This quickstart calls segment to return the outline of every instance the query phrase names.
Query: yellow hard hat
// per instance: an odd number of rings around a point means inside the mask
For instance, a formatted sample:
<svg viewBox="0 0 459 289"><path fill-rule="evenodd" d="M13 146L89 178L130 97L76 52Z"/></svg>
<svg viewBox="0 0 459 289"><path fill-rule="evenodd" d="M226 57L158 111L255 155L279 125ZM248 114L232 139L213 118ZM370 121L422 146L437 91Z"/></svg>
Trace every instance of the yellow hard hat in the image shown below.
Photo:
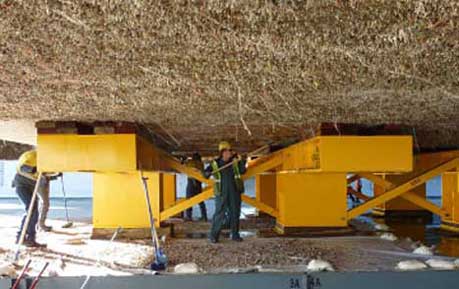
<svg viewBox="0 0 459 289"><path fill-rule="evenodd" d="M24 152L20 157L19 159L19 163L22 165L27 165L32 167L36 167L37 165L37 154L36 150L31 150Z"/></svg>
<svg viewBox="0 0 459 289"><path fill-rule="evenodd" d="M219 149L219 151L226 150L230 150L231 148L231 147L230 143L226 141L221 141L223 142L220 142L218 147Z"/></svg>

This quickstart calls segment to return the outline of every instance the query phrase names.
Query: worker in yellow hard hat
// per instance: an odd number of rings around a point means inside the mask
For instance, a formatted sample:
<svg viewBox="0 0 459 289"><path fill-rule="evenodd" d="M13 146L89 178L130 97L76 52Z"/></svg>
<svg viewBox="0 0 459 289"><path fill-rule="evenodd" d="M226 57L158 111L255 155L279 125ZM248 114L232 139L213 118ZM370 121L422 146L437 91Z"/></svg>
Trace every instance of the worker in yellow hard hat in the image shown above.
<svg viewBox="0 0 459 289"><path fill-rule="evenodd" d="M233 151L230 144L224 140L218 145L219 153L219 157L212 161L208 167L203 171L206 178L213 176L215 183L214 187L215 199L215 211L212 222L211 230L209 235L209 239L212 244L218 242L220 233L223 225L226 213L229 212L229 220L231 232L231 239L238 242L242 241L239 232L239 222L241 207L241 195L244 191L244 185L241 176L246 170L246 160ZM221 168L227 165L229 165L225 168Z"/></svg>
<svg viewBox="0 0 459 289"><path fill-rule="evenodd" d="M220 153L225 150L232 151L232 149L230 143L226 141L223 141L219 143L218 149Z"/></svg>
<svg viewBox="0 0 459 289"><path fill-rule="evenodd" d="M19 238L25 224L29 207L33 206L30 219L26 229L26 233L23 245L30 247L45 247L45 245L36 242L36 227L39 220L39 214L37 201L33 204L31 204L33 194L37 181L40 181L38 192L42 200L41 213L41 229L48 231L52 228L45 225L46 216L49 206L49 181L60 175L55 175L54 177L42 176L41 180L38 180L37 159L37 154L36 150L30 150L21 155L18 161L16 174L13 181L13 187L15 187L16 193L25 207L26 214L23 217L17 237L17 243Z"/></svg>
<svg viewBox="0 0 459 289"><path fill-rule="evenodd" d="M38 177L37 164L37 154L36 150L30 150L21 155L18 161L17 168L17 172L13 181L13 187L15 187L17 194L23 204L24 204L26 213L24 215L17 236L17 242L18 242L26 220L28 211L30 206L33 206L30 219L26 229L25 239L23 245L30 247L44 247L46 246L36 242L36 226L38 222L39 213L38 212L38 206L36 200L32 205L32 198Z"/></svg>

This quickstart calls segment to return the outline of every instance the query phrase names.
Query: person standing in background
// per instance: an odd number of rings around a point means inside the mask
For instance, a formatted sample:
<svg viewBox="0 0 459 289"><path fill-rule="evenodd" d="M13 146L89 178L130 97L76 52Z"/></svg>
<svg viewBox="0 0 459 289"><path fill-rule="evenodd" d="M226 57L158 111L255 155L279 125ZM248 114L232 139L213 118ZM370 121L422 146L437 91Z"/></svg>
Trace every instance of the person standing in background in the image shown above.
<svg viewBox="0 0 459 289"><path fill-rule="evenodd" d="M196 179L188 177L187 181L186 194L186 198L190 198L199 194L202 192L202 183ZM200 153L194 153L191 160L187 162L188 166L202 171L204 167ZM204 202L199 203L201 215L200 221L208 222L206 206ZM192 207L187 209L185 213L185 220L192 221Z"/></svg>
<svg viewBox="0 0 459 289"><path fill-rule="evenodd" d="M40 185L38 192L41 202L40 201L39 221L38 223L40 230L47 232L51 231L52 227L46 225L46 221L50 205L50 181L54 180L61 176L62 176L62 172L57 174L51 174L43 175L42 183Z"/></svg>

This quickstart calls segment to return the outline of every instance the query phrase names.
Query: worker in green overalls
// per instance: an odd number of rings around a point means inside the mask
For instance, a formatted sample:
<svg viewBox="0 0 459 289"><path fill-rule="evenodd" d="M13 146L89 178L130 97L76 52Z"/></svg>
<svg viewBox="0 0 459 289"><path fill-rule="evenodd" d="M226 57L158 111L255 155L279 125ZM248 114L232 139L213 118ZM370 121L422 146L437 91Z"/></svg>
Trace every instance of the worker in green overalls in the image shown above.
<svg viewBox="0 0 459 289"><path fill-rule="evenodd" d="M209 239L211 243L218 243L220 232L225 219L225 215L228 211L231 233L231 239L238 242L242 241L239 232L239 222L241 207L241 195L244 191L244 184L240 176L246 172L246 160L242 158L232 150L231 146L228 142L224 141L219 144L219 157L211 162L211 164L203 171L206 178L213 176L215 183L214 187L215 199L215 212L213 218ZM219 171L218 170L229 163L233 164Z"/></svg>

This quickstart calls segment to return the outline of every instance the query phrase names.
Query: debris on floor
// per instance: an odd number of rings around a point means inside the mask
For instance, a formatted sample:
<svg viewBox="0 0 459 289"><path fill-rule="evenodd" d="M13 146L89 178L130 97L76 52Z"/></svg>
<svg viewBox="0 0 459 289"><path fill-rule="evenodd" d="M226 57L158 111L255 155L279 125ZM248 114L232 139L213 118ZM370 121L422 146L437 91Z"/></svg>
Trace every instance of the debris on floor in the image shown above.
<svg viewBox="0 0 459 289"><path fill-rule="evenodd" d="M174 273L181 274L196 274L202 272L202 271L196 263L181 263L183 264L179 264L174 267Z"/></svg>
<svg viewBox="0 0 459 289"><path fill-rule="evenodd" d="M376 223L374 225L374 229L377 231L390 231L389 225L388 227L386 224L382 224Z"/></svg>
<svg viewBox="0 0 459 289"><path fill-rule="evenodd" d="M407 261L402 261L398 263L396 269L403 271L413 271L427 269L427 265L424 263L418 260L405 260Z"/></svg>
<svg viewBox="0 0 459 289"><path fill-rule="evenodd" d="M4 276L13 277L16 275L16 271L14 266L12 263L6 262L1 262L0 260L0 276Z"/></svg>
<svg viewBox="0 0 459 289"><path fill-rule="evenodd" d="M71 239L67 239L65 243L69 245L83 245L87 243L81 238L73 238Z"/></svg>
<svg viewBox="0 0 459 289"><path fill-rule="evenodd" d="M419 247L413 250L413 252L414 254L425 255L429 256L434 255L432 249L424 245L420 245Z"/></svg>
<svg viewBox="0 0 459 289"><path fill-rule="evenodd" d="M454 263L455 262L439 259L430 259L425 262L431 267L431 268L441 270L454 270L456 267Z"/></svg>
<svg viewBox="0 0 459 289"><path fill-rule="evenodd" d="M130 242L116 241L110 244L108 240L94 240L90 238L92 225L84 223L74 223L73 227L65 230L57 229L50 232L39 232L37 241L47 244L47 248L22 248L20 252L20 263L32 258L34 264L47 261L51 263L43 276L80 276L89 275L96 276L141 274L148 271L144 269L153 259L153 251L152 246ZM8 216L1 216L0 231L0 261L9 261L16 247L15 243L16 227L9 224L20 224L20 217ZM50 225L54 228L61 228L63 221L49 220ZM38 274L39 266L32 266L28 274L32 276ZM16 274L21 270L17 269Z"/></svg>
<svg viewBox="0 0 459 289"><path fill-rule="evenodd" d="M314 259L310 261L307 266L307 270L312 272L325 271L334 271L333 267L332 266L329 262L322 260L318 259Z"/></svg>
<svg viewBox="0 0 459 289"><path fill-rule="evenodd" d="M398 240L397 236L396 236L392 233L384 233L380 235L380 238L384 240L393 241L394 241Z"/></svg>
<svg viewBox="0 0 459 289"><path fill-rule="evenodd" d="M227 272L241 273L250 272L303 272L311 270L360 271L392 271L399 262L410 257L405 254L412 254L411 243L402 244L403 238L393 242L384 241L372 231L362 235L311 238L291 237L281 237L274 234L264 236L265 226L274 226L270 222L242 223L243 229L241 233L244 237L244 242L233 242L229 239L228 232L224 231L218 244L210 244L206 239L210 223L187 223L176 228L177 237L168 237L163 246L168 255L169 263L168 272L186 274L206 272L212 273ZM36 262L51 262L45 276L100 276L113 275L122 276L136 274L151 274L151 271L146 269L153 260L154 253L149 239L141 240L116 240L110 244L108 240L91 240L92 225L83 223L75 223L73 227L66 230L55 230L51 232L40 232L37 240L48 245L46 249L21 249L21 261L32 259ZM0 222L0 260L8 261L15 248L14 241L17 230L15 226L1 224L19 224L21 218ZM59 229L62 221L50 220L50 224ZM32 268L28 275L37 275L38 268ZM389 232L380 232L392 237Z"/></svg>

